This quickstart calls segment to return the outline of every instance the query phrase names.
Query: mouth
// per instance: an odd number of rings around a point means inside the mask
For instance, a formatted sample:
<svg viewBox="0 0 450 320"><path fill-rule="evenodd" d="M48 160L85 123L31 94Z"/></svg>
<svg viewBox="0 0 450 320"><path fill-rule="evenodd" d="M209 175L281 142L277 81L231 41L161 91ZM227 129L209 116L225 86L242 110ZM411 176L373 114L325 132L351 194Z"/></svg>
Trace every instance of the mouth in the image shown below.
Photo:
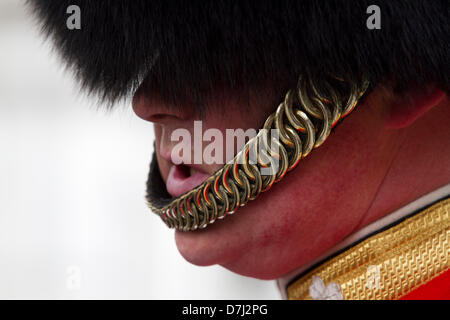
<svg viewBox="0 0 450 320"><path fill-rule="evenodd" d="M178 197L196 187L206 180L210 175L210 174L200 171L193 167L182 164L178 165L172 164L169 171L166 181L166 185L167 191L170 195L174 197Z"/></svg>

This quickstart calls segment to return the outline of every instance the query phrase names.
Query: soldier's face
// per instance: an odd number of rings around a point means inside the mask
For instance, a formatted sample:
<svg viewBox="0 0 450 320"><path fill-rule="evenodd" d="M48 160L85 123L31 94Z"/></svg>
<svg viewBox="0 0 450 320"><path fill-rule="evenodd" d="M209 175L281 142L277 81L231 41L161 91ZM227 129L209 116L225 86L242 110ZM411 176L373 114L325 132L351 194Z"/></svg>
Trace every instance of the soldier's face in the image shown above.
<svg viewBox="0 0 450 320"><path fill-rule="evenodd" d="M273 279L315 258L358 227L371 203L392 159L396 145L392 137L393 131L383 130L383 106L386 93L378 88L342 123L335 130L323 146L315 150L281 181L255 200L240 208L234 215L195 232L176 232L176 242L179 250L185 259L197 265L219 264L239 274L266 279ZM222 164L192 164L195 157L193 140L190 155L183 154L177 159L171 156L173 150L180 141L173 141L172 134L178 129L185 129L194 136L194 121L200 119L203 132L213 128L219 130L226 138L226 129L259 129L268 115L275 110L284 95L251 93L248 98L230 90L217 90L207 97L209 110L200 117L188 102L182 109L175 108L141 88L133 98L133 107L137 115L154 123L157 158L160 172L169 193L176 197L197 185L222 166ZM203 150L212 141L202 141ZM173 164L178 160L184 160L181 165ZM261 93L270 91L260 88ZM224 158L226 146L224 142Z"/></svg>

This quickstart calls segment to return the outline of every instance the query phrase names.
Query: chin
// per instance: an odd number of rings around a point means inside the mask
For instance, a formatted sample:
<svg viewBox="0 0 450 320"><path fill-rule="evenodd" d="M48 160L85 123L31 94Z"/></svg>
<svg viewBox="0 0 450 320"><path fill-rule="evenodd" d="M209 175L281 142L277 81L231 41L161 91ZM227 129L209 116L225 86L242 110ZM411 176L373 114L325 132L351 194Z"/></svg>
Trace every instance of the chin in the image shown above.
<svg viewBox="0 0 450 320"><path fill-rule="evenodd" d="M238 213L223 220L219 220L205 229L192 232L175 231L175 239L178 250L185 260L197 266L203 266L220 265L233 272L244 276L267 280L271 280L279 277L289 271L289 267L283 261L289 260L286 256L288 249L280 243L282 239L278 239L271 233L275 230L275 234L289 236L290 232L285 226L281 227L269 222L270 228L260 216L270 213L270 211L263 212L259 205L252 203L245 207L240 208Z"/></svg>
<svg viewBox="0 0 450 320"><path fill-rule="evenodd" d="M245 249L245 243L240 247L236 247L225 239L215 242L217 239L213 232L203 232L184 232L176 231L175 238L177 247L180 253L186 261L198 266L204 266L219 265L233 272L243 276L267 280L271 280L281 276L284 272L278 272L269 267L251 254Z"/></svg>
<svg viewBox="0 0 450 320"><path fill-rule="evenodd" d="M198 233L194 234L189 232L175 231L175 239L177 247L179 252L185 260L192 264L199 266L210 266L216 264L219 257L217 253L213 252L214 249L209 244L208 246L206 238L209 237Z"/></svg>
<svg viewBox="0 0 450 320"><path fill-rule="evenodd" d="M287 272L286 268L277 261L265 258L270 256L270 253L265 250L249 250L248 244L245 240L240 246L235 244L233 240L224 238L218 239L216 233L204 230L206 232L184 232L176 231L175 237L177 246L180 253L188 262L198 266L204 266L219 265L233 272L243 276L265 280L272 280L280 277Z"/></svg>
<svg viewBox="0 0 450 320"><path fill-rule="evenodd" d="M247 240L237 241L240 237L238 235L242 227L238 225L240 216L239 215L228 217L226 219L217 221L213 224L204 229L191 232L175 231L175 239L177 247L181 255L189 262L195 265L202 266L207 266L226 263L238 259L243 252L242 245L245 245Z"/></svg>

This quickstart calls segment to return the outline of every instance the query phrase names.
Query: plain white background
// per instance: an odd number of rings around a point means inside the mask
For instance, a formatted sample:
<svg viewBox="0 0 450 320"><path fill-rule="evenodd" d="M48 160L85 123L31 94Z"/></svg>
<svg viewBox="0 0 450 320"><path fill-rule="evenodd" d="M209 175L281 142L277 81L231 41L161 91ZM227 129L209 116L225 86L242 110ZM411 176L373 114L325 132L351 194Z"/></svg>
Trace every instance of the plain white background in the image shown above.
<svg viewBox="0 0 450 320"><path fill-rule="evenodd" d="M69 75L64 73L56 56L42 39L35 23L26 13L22 0L1 0L0 8L0 298L5 299L80 299L148 298L153 299L276 299L280 297L273 281L262 281L239 276L219 267L197 267L189 264L180 256L174 243L173 230L169 230L146 207L144 201L145 182L153 143L153 127L134 115L129 105L120 106L115 112L107 112L79 94L76 85Z"/></svg>

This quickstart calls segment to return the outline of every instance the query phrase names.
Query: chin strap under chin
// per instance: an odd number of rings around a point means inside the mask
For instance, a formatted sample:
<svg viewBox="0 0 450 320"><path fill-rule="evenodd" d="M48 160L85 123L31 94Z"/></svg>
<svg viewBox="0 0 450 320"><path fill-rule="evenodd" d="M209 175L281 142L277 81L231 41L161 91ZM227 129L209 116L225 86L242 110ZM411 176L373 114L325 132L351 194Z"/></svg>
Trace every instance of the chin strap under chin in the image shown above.
<svg viewBox="0 0 450 320"><path fill-rule="evenodd" d="M168 227L184 231L192 231L206 226L233 213L241 206L246 205L248 201L255 199L260 193L267 190L276 182L282 179L286 173L296 167L300 160L305 157L315 148L319 147L328 137L333 127L353 110L367 89L369 84L367 80L349 81L334 76L316 83L302 75L299 79L297 89L288 91L283 102L279 105L275 112L268 117L258 135L247 142L243 148L234 158L206 180L202 184L174 200L169 204L163 207L156 205L148 195L146 197L149 208L161 217ZM270 132L276 128L278 139Z"/></svg>

